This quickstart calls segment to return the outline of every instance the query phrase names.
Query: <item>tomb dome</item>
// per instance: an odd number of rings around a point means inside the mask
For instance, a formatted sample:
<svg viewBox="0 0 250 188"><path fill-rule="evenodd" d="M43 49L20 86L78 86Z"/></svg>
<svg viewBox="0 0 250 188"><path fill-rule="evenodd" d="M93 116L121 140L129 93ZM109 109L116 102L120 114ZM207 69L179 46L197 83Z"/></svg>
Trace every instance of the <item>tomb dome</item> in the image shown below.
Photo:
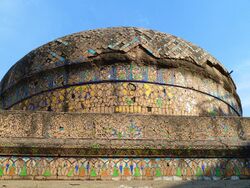
<svg viewBox="0 0 250 188"><path fill-rule="evenodd" d="M176 36L152 30L132 27L115 27L85 31L65 36L48 43L30 52L16 63L3 78L0 85L1 108L7 110L34 110L64 112L99 113L127 113L173 115L204 116L208 115L217 116L242 116L241 103L236 91L236 87L229 73L222 64L206 51L199 47Z"/></svg>

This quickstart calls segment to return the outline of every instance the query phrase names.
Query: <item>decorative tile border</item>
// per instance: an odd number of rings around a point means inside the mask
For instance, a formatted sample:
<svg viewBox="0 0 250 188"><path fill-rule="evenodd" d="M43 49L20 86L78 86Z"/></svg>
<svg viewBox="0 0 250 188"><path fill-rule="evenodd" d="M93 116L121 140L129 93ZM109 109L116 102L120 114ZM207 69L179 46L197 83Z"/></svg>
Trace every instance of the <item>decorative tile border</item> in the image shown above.
<svg viewBox="0 0 250 188"><path fill-rule="evenodd" d="M209 180L250 178L250 159L244 159L216 158L213 159L205 158L56 158L34 157L0 157L0 175L1 179L18 179L22 178L37 179L85 179L114 180L152 179L157 180L175 180L200 179Z"/></svg>
<svg viewBox="0 0 250 188"><path fill-rule="evenodd" d="M40 94L44 92L50 92L58 88L65 89L63 88L70 87L74 88L75 85L87 85L113 82L129 82L133 83L134 82L149 83L154 84L158 87L165 86L176 87L188 90L196 90L215 98L215 100L220 100L229 105L232 111L236 111L241 116L241 109L234 96L227 91L219 84L207 78L201 78L195 73L190 73L190 72L171 69L157 69L157 67L149 66L138 66L134 64L127 65L123 64L116 64L114 65L88 69L84 67L78 67L71 70L67 75L65 70L58 70L58 72L47 73L43 76L39 78L30 79L19 85L13 90L8 92L8 95L4 95L3 106L4 108L8 108L14 104L26 99ZM226 112L222 115L230 114L230 112ZM132 88L124 88L128 90ZM185 96L185 93L180 95ZM218 106L214 108L220 107Z"/></svg>

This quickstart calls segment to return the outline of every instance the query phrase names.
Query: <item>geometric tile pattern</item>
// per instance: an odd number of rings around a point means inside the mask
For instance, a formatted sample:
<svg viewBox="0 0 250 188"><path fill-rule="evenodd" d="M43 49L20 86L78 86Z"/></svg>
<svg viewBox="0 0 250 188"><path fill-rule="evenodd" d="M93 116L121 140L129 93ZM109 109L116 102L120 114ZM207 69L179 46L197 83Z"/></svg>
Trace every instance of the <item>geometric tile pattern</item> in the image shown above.
<svg viewBox="0 0 250 188"><path fill-rule="evenodd" d="M0 178L3 179L76 179L117 180L136 180L140 179L149 180L153 179L156 180L174 180L201 179L208 180L231 179L243 179L250 178L250 159L241 159L213 158L215 159L199 158L194 159L184 158L123 158L60 158L54 157L50 158L42 157L0 157Z"/></svg>

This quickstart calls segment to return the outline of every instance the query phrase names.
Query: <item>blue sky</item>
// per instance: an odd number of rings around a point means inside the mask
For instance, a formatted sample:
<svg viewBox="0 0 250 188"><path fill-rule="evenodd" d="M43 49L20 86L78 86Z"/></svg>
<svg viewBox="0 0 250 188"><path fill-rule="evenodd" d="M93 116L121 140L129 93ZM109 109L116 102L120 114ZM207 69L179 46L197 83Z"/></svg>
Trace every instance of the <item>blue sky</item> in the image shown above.
<svg viewBox="0 0 250 188"><path fill-rule="evenodd" d="M11 66L31 50L56 38L79 31L114 26L134 26L154 29L181 37L205 49L222 62L229 71L233 70L232 76L236 83L238 92L241 98L243 106L244 116L250 116L250 0L0 0L0 74L0 80Z"/></svg>

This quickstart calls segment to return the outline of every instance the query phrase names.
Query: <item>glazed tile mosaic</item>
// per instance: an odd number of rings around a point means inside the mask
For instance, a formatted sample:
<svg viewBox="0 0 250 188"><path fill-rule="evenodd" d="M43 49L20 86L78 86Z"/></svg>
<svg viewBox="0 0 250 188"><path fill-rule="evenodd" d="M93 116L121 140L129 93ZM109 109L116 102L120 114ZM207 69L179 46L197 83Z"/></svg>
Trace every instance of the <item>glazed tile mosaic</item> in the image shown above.
<svg viewBox="0 0 250 188"><path fill-rule="evenodd" d="M244 179L250 177L250 159L228 159L224 158L218 159L206 159L168 158L157 158L153 159L147 158L132 158L134 159L126 158L56 158L34 157L0 157L0 179L18 179L22 178L41 179L99 179L106 180L110 179L117 180L148 179L160 180L201 179L211 180L228 179Z"/></svg>
<svg viewBox="0 0 250 188"><path fill-rule="evenodd" d="M233 96L219 85L214 82L207 79L201 79L194 75L174 70L150 68L145 66L141 67L131 66L108 66L104 68L100 68L95 70L89 69L79 68L70 72L69 76L62 72L58 75L50 74L46 77L38 78L16 88L12 92L8 92L8 97L2 105L7 106L18 103L9 109L49 110L54 111L71 111L94 112L104 113L113 112L148 113L147 107L154 114L195 115L204 115L208 114L219 115L234 115L241 114L241 110ZM138 110L129 110L129 106L137 106ZM67 81L70 88L64 89ZM39 104L34 104L34 101L39 101ZM103 99L109 101L108 105ZM115 83L110 83L110 81L115 81ZM91 105L95 105L94 109ZM167 107L166 103L170 104ZM120 105L122 102L125 104Z"/></svg>
<svg viewBox="0 0 250 188"><path fill-rule="evenodd" d="M237 117L209 117L183 116L148 115L108 113L109 114L81 113L64 113L17 111L0 112L0 151L6 155L38 155L55 156L100 157L110 156L117 157L166 157L218 157L245 157L249 156L249 147L248 145L250 128L248 119ZM23 149L18 149L21 143Z"/></svg>
<svg viewBox="0 0 250 188"><path fill-rule="evenodd" d="M161 86L152 84L148 84L128 82L129 83L102 83L79 86L75 86L65 89L59 89L37 95L34 96L19 103L10 108L16 110L31 110L63 111L90 113L120 113L118 112L129 113L156 114L181 115L238 115L229 105L222 101L196 91L170 86Z"/></svg>
<svg viewBox="0 0 250 188"><path fill-rule="evenodd" d="M118 112L145 113L149 111L153 114L180 115L242 115L240 100L236 92L235 86L229 74L219 62L200 48L173 36L153 31L133 28L114 28L108 29L84 32L67 36L47 44L33 51L18 62L7 74L1 83L1 104L4 109L28 110L69 111L93 112L106 113ZM123 87L123 93L115 91L123 82L129 82L128 87ZM139 99L131 97L134 93L146 96ZM84 91L88 88L87 94L78 93L74 90ZM79 100L87 100L81 104L76 101ZM119 97L126 104L120 104ZM110 100L110 104L106 104L105 100ZM89 101L95 107L88 105ZM134 110L129 106L136 106ZM147 91L141 89L148 87ZM96 89L99 93L96 97ZM189 102L184 101L189 98ZM41 104L36 104L39 100Z"/></svg>
<svg viewBox="0 0 250 188"><path fill-rule="evenodd" d="M250 119L241 117L242 113L241 101L236 91L236 87L229 73L220 62L201 48L175 36L151 30L129 27L91 30L77 33L60 38L46 44L32 51L16 63L7 73L0 83L0 138L0 179L19 179L90 180L210 180L229 179L233 180L250 179Z"/></svg>

